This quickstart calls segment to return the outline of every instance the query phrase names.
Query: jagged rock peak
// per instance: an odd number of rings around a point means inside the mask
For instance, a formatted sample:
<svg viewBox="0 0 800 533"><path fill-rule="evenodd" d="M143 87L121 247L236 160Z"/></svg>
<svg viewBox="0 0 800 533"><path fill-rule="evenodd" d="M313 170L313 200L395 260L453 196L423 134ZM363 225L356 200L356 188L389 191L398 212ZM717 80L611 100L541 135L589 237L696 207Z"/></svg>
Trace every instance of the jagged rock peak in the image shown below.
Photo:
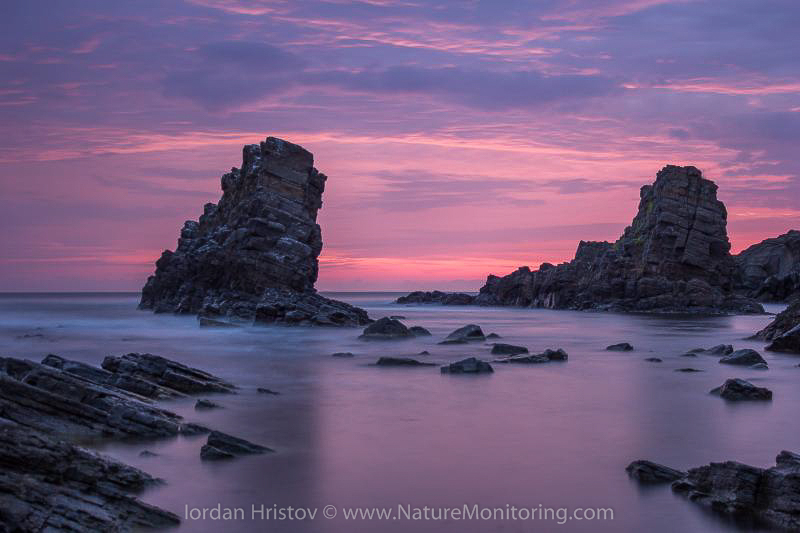
<svg viewBox="0 0 800 533"><path fill-rule="evenodd" d="M204 316L227 316L235 319L337 325L355 325L367 323L368 319L363 310L319 296L313 289L318 275L318 257L322 249L321 229L316 222L327 177L314 168L313 155L301 146L269 136L263 143L244 146L241 168L233 168L221 178L222 196L218 204L207 203L198 221L187 221L184 225L175 252L165 251L157 262L155 275L150 277L143 289L140 307L161 312L198 313Z"/></svg>

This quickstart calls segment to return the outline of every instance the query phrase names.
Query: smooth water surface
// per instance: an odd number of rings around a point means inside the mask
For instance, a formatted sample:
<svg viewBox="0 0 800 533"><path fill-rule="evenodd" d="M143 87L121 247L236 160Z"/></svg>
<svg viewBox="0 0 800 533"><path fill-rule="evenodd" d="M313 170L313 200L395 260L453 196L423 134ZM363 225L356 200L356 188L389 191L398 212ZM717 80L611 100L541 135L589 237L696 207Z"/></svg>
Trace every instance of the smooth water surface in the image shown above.
<svg viewBox="0 0 800 533"><path fill-rule="evenodd" d="M98 365L106 355L149 351L207 370L240 386L240 394L213 397L224 409L197 412L193 408L195 399L162 403L188 419L274 448L277 453L212 463L200 462L199 451L206 437L182 438L136 443L100 443L98 449L166 480L165 485L146 491L141 498L183 516L187 507L243 507L249 516L239 521L183 520L181 532L296 531L503 531L734 531L748 528L722 519L671 493L668 486L642 488L627 478L624 468L632 460L645 458L683 469L725 459L770 467L780 449L800 451L800 419L795 415L800 395L800 357L763 352L763 343L743 339L770 322L770 316L702 317L665 317L523 309L394 305L391 293L348 293L333 296L366 308L372 318L403 314L405 324L426 326L434 336L394 342L359 342L359 329L295 328L272 326L220 330L199 328L195 317L158 315L136 310L136 294L0 294L0 354L39 360L49 352ZM614 520L558 524L554 521L348 521L343 518L268 522L249 519L253 505L302 507L457 506L476 504L489 507L613 508ZM411 356L441 364L471 355L492 359L488 344L437 346L449 331L471 322L502 336L502 342L525 345L533 352L562 346L569 354L568 362L537 365L496 365L493 375L467 376L441 375L437 367L381 368L370 365L381 355ZM726 366L713 356L681 357L686 350L723 343L760 350L771 369L762 371ZM773 402L729 404L707 392L731 377L740 377L774 390ZM634 344L635 352L607 352L604 346L623 341ZM257 386L280 391L280 396L257 394ZM330 357L341 350L355 353L348 359ZM144 448L158 453L157 457L138 457ZM698 373L675 372L684 366L700 369ZM646 357L661 357L662 363L644 362Z"/></svg>

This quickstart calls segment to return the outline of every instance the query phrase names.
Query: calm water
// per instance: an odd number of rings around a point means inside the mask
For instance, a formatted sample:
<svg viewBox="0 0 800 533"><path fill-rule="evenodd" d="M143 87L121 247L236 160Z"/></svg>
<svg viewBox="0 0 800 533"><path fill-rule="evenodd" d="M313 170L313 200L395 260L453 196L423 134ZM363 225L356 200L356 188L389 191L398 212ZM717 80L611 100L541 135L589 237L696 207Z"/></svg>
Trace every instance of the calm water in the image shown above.
<svg viewBox="0 0 800 533"><path fill-rule="evenodd" d="M337 294L339 298L366 308L373 318L394 314L405 315L407 324L427 326L434 336L398 342L367 343L356 340L360 330L264 327L235 330L203 330L192 317L157 316L136 310L136 294L0 295L0 350L2 354L39 360L49 352L98 365L105 355L135 351L157 353L212 372L241 386L241 394L214 397L225 409L196 413L192 401L169 402L168 407L192 420L274 448L278 453L215 463L201 463L198 453L205 437L99 446L104 452L164 479L167 484L144 493L143 499L183 515L188 507L245 507L249 515L251 505L309 507L393 507L399 504L434 507L487 506L613 508L613 522L467 521L347 521L342 518L288 522L184 520L180 531L453 531L732 531L744 529L706 512L661 487L644 490L628 479L623 468L632 460L645 457L680 469L730 459L768 467L781 449L800 451L800 419L796 414L800 358L763 352L763 343L742 340L770 321L768 316L672 318L561 311L392 305L393 293ZM490 376L446 376L435 367L392 369L369 366L381 355L412 355L424 349L432 353L418 358L441 363L472 355L490 358L488 345L437 346L444 335L468 322L536 351L562 346L569 354L569 362L540 365L498 365ZM724 343L761 350L771 366L769 371L730 368L711 356L679 357L684 350ZM740 377L774 390L774 402L731 405L707 393L730 377ZM631 342L637 350L627 353L606 352L604 346L621 341ZM256 386L279 390L281 396L257 395ZM357 354L350 360L330 357L339 350ZM673 371L688 365L705 371L691 374ZM158 457L140 458L143 448L159 453ZM663 359L663 364L643 362L654 355Z"/></svg>

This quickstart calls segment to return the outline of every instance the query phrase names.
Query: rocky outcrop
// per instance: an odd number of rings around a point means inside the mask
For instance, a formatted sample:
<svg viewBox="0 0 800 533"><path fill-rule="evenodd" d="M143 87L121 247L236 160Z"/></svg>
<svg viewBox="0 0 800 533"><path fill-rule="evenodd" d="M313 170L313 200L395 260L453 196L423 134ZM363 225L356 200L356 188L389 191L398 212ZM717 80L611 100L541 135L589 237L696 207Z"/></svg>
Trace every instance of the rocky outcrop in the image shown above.
<svg viewBox="0 0 800 533"><path fill-rule="evenodd" d="M156 271L143 288L140 307L158 312L195 313L207 318L226 317L235 321L330 325L363 325L369 322L366 312L348 304L322 297L313 289L318 273L318 257L322 248L321 230L316 221L318 210L321 206L326 176L313 167L313 155L299 146L270 136L261 144L244 146L242 166L222 176L221 183L223 194L218 204L207 203L199 220L185 222L175 251L165 251L156 263Z"/></svg>
<svg viewBox="0 0 800 533"><path fill-rule="evenodd" d="M800 294L800 231L790 230L789 232L774 238L767 239L746 249L739 254L735 258L738 271L736 281L736 288L748 296L756 299L766 301L784 301Z"/></svg>
<svg viewBox="0 0 800 533"><path fill-rule="evenodd" d="M39 432L17 426L0 427L0 531L100 531L119 532L176 526L180 519L173 514L142 502L135 495L148 486L156 484L157 480L137 469Z"/></svg>
<svg viewBox="0 0 800 533"><path fill-rule="evenodd" d="M685 477L674 482L672 487L675 492L684 495L691 501L708 507L713 511L725 514L751 517L765 522L774 527L790 530L800 529L800 456L783 450L776 458L776 466L764 469L732 461L711 464L691 469Z"/></svg>
<svg viewBox="0 0 800 533"><path fill-rule="evenodd" d="M271 449L218 431L212 431L209 435L206 442L201 449L200 455L202 460L212 460L229 459L243 455L261 454L275 451Z"/></svg>
<svg viewBox="0 0 800 533"><path fill-rule="evenodd" d="M738 379L727 379L723 385L710 391L711 394L717 395L729 401L745 401L750 400L767 401L772 399L772 391L766 388L756 386L746 380Z"/></svg>
<svg viewBox="0 0 800 533"><path fill-rule="evenodd" d="M755 334L754 338L771 342L765 349L772 351L795 353L800 353L800 298L791 304L783 311L776 316L774 320L763 329Z"/></svg>
<svg viewBox="0 0 800 533"><path fill-rule="evenodd" d="M697 168L668 165L658 172L655 182L641 188L638 213L616 243L580 241L573 261L555 266L545 262L535 271L525 266L503 277L491 275L472 302L479 305L490 305L587 310L591 309L634 312L727 313L748 313L763 312L763 308L753 300L734 292L736 265L731 254L726 228L727 213L724 204L716 198L717 185L703 177Z"/></svg>

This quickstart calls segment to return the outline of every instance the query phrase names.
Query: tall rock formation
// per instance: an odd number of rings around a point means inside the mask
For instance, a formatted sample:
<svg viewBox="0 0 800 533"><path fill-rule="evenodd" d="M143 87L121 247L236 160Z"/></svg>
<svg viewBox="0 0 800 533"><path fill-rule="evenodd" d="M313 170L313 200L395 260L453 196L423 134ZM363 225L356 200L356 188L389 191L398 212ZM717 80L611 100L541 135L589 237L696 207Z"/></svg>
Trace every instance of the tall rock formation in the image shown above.
<svg viewBox="0 0 800 533"><path fill-rule="evenodd" d="M770 238L751 246L737 255L735 259L738 269L738 274L736 282L737 290L753 298L765 301L784 301L800 295L800 231L792 230L775 238Z"/></svg>
<svg viewBox="0 0 800 533"><path fill-rule="evenodd" d="M345 303L325 298L316 293L314 286L318 273L318 257L322 248L321 229L316 222L317 212L321 206L326 176L313 167L313 155L302 147L270 136L263 143L244 146L242 168L233 168L221 178L222 197L218 204L207 203L198 221L185 221L175 252L165 250L156 263L156 274L149 277L142 291L140 307L158 312L193 313L211 317L222 316L245 321L337 325L362 325L369 322L366 312Z"/></svg>
<svg viewBox="0 0 800 533"><path fill-rule="evenodd" d="M734 294L735 265L726 230L727 213L724 204L716 198L717 185L703 177L697 168L668 165L658 172L655 183L641 187L638 213L617 242L581 242L572 261L556 266L545 263L535 272L525 266L504 277L490 276L474 300L475 304L538 307L562 309L598 309L622 311L715 313L724 312L763 312L761 306L748 298Z"/></svg>

